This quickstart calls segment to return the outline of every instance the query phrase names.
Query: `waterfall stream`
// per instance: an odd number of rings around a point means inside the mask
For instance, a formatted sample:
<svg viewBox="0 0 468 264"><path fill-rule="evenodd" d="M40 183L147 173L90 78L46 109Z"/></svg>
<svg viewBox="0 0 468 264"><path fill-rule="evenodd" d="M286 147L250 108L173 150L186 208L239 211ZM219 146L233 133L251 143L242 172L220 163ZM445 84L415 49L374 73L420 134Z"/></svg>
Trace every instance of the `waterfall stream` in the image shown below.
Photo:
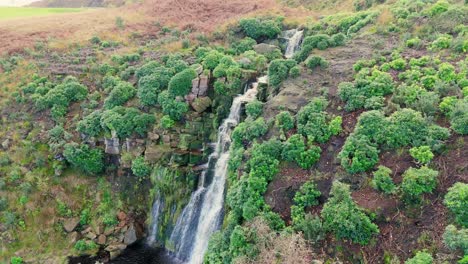
<svg viewBox="0 0 468 264"><path fill-rule="evenodd" d="M189 202L178 219L170 239L173 243L175 247L175 253L178 258L189 263L197 264L202 263L204 254L206 250L210 236L219 228L222 223L223 215L224 197L227 169L229 157L229 148L231 140L230 135L234 127L239 123L242 104L254 100L257 94L257 89L258 83L254 83L245 93L234 98L229 115L219 128L217 141L214 148L214 152L208 157L207 169L203 171L200 179L198 188L192 195Z"/></svg>
<svg viewBox="0 0 468 264"><path fill-rule="evenodd" d="M203 262L203 258L211 235L221 227L224 215L224 208L225 188L228 163L230 155L229 150L231 141L230 134L240 121L242 104L255 100L258 90L258 83L267 83L267 77L257 78L257 82L252 84L249 90L247 86L243 94L234 98L229 115L223 122L218 131L217 141L214 145L214 151L209 157L205 168L200 177L197 190L193 192L188 203L178 218L170 237L170 241L177 259L190 264L199 264ZM158 230L158 220L161 209L164 207L164 201L161 195L157 194L153 205L152 216L152 221L149 230L148 244L155 244ZM295 30L289 30L284 32L283 36L288 42L284 56L287 58L292 58L294 54L300 47L303 37L303 31Z"/></svg>
<svg viewBox="0 0 468 264"><path fill-rule="evenodd" d="M287 45L284 56L288 59L292 58L295 52L299 50L301 44L303 39L303 30L292 29L292 30L285 31L283 35L283 38L288 40L288 44Z"/></svg>

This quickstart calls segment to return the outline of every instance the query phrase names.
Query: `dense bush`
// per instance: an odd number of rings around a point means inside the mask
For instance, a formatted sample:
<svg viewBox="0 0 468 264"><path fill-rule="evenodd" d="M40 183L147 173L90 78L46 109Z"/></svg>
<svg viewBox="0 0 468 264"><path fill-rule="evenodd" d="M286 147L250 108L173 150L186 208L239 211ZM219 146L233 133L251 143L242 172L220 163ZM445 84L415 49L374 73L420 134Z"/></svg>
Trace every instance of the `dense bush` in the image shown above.
<svg viewBox="0 0 468 264"><path fill-rule="evenodd" d="M263 110L263 103L257 100L255 100L246 104L246 111L247 115L253 119L255 119L259 117L262 114Z"/></svg>
<svg viewBox="0 0 468 264"><path fill-rule="evenodd" d="M306 61L305 63L308 68L312 70L316 68L316 67L327 68L329 64L323 57L317 56L310 56Z"/></svg>
<svg viewBox="0 0 468 264"><path fill-rule="evenodd" d="M154 73L162 66L159 62L155 61L151 61L138 68L135 73L138 79L142 78L142 77L150 75Z"/></svg>
<svg viewBox="0 0 468 264"><path fill-rule="evenodd" d="M102 150L98 148L91 149L88 145L83 144L79 145L75 143L71 143L66 145L65 145L63 153L64 156L68 162L78 169L79 169L88 174L96 175L102 172L104 168L104 160L103 162L104 155Z"/></svg>
<svg viewBox="0 0 468 264"><path fill-rule="evenodd" d="M352 133L347 139L340 153L339 152L338 157L341 161L341 164L346 171L350 173L358 173L366 171L374 167L375 164L377 164L379 151L376 144L372 143L368 137L364 135Z"/></svg>
<svg viewBox="0 0 468 264"><path fill-rule="evenodd" d="M418 169L414 168L408 168L403 175L403 180L401 185L403 193L405 197L409 201L419 201L421 195L425 193L431 193L435 188L437 184L437 180L438 172L427 167L424 166Z"/></svg>
<svg viewBox="0 0 468 264"><path fill-rule="evenodd" d="M255 40L255 39L248 37L245 38L232 44L232 47L236 54L241 54L249 50L252 50L254 45L258 44L257 43Z"/></svg>
<svg viewBox="0 0 468 264"><path fill-rule="evenodd" d="M297 115L297 124L298 132L303 135L307 137L308 140L323 143L329 140L332 135L338 135L341 131L341 118L333 119L325 112L328 103L325 99L320 97L315 97L317 98L313 98L309 104L301 108Z"/></svg>
<svg viewBox="0 0 468 264"><path fill-rule="evenodd" d="M83 239L81 239L76 242L74 246L74 249L78 251L85 251L94 249L98 248L98 244L97 246L93 241L87 241Z"/></svg>
<svg viewBox="0 0 468 264"><path fill-rule="evenodd" d="M432 6L430 8L428 11L428 12L431 16L435 16L441 14L445 12L449 9L449 3L443 0L441 0L437 2Z"/></svg>
<svg viewBox="0 0 468 264"><path fill-rule="evenodd" d="M145 158L141 156L139 157L138 157L132 161L131 169L134 175L135 175L138 177L145 177L149 176L151 172L151 168L149 164L143 159Z"/></svg>
<svg viewBox="0 0 468 264"><path fill-rule="evenodd" d="M293 128L294 128L295 121L293 116L287 111L282 111L276 116L275 121L275 125L280 129L283 131L287 131L292 129Z"/></svg>
<svg viewBox="0 0 468 264"><path fill-rule="evenodd" d="M281 31L281 22L278 18L276 19L271 19L249 18L241 19L239 23L240 26L247 36L259 41L266 39L271 39L276 37Z"/></svg>
<svg viewBox="0 0 468 264"><path fill-rule="evenodd" d="M297 63L293 60L276 59L271 62L269 66L268 71L269 84L273 86L274 87L278 87L288 76L291 68L295 67Z"/></svg>
<svg viewBox="0 0 468 264"><path fill-rule="evenodd" d="M85 117L77 123L77 131L86 135L90 137L94 137L98 136L101 132L102 130L101 123L101 119L102 111L100 110L96 110Z"/></svg>
<svg viewBox="0 0 468 264"><path fill-rule="evenodd" d="M264 119L261 117L253 121L251 120L247 120L244 122L239 124L234 130L232 134L232 137L235 143L239 144L245 141L251 141L254 139L264 135L267 132L268 128L267 124L266 124Z"/></svg>
<svg viewBox="0 0 468 264"><path fill-rule="evenodd" d="M169 93L173 96L183 96L187 95L190 91L192 87L192 80L196 78L197 74L194 69L190 68L184 70L172 77L168 85L168 89Z"/></svg>
<svg viewBox="0 0 468 264"><path fill-rule="evenodd" d="M383 113L383 112L375 110L362 113L358 118L357 124L355 128L355 133L357 134L366 136L373 143L380 144L384 143L389 135L387 134L387 130L390 123L389 122Z"/></svg>
<svg viewBox="0 0 468 264"><path fill-rule="evenodd" d="M158 102L161 106L164 114L169 116L172 120L180 120L183 116L188 110L188 106L187 103L178 101L173 98L169 93L168 91L164 91L159 94L158 98Z"/></svg>
<svg viewBox="0 0 468 264"><path fill-rule="evenodd" d="M393 80L391 76L387 73L376 70L373 70L370 76L365 73L361 71L357 76L354 84L347 82L340 83L338 87L338 93L341 99L346 102L345 110L352 111L365 106L366 105L366 101L370 99L373 100L374 97L381 97L391 93L394 87Z"/></svg>
<svg viewBox="0 0 468 264"><path fill-rule="evenodd" d="M465 227L468 227L468 184L460 182L456 182L451 188L449 188L447 193L444 199L444 203L451 212L455 215L457 223Z"/></svg>
<svg viewBox="0 0 468 264"><path fill-rule="evenodd" d="M136 91L132 84L131 84L127 82L121 81L117 83L115 87L113 87L107 98L106 98L104 102L104 106L106 109L110 109L116 106L120 106L122 105L135 96L136 92Z"/></svg>
<svg viewBox="0 0 468 264"><path fill-rule="evenodd" d="M434 155L431 150L429 146L422 146L418 147L414 147L409 150L410 155L421 164L427 164L433 159Z"/></svg>
<svg viewBox="0 0 468 264"><path fill-rule="evenodd" d="M373 173L373 177L372 184L373 188L374 188L387 194L390 194L394 192L396 188L395 184L390 176L392 172L390 169L384 166L379 166L377 170Z"/></svg>
<svg viewBox="0 0 468 264"><path fill-rule="evenodd" d="M152 74L144 76L139 79L137 95L140 100L141 104L145 106L152 106L156 104L158 95L162 90L166 89L172 76L171 70L164 67L160 67L153 70Z"/></svg>
<svg viewBox="0 0 468 264"><path fill-rule="evenodd" d="M316 184L311 181L307 181L309 182L304 183L296 193L293 200L295 204L291 208L291 216L293 223L297 224L304 220L305 216L305 208L311 206L318 205L318 197L320 197L321 193L317 188Z"/></svg>
<svg viewBox="0 0 468 264"><path fill-rule="evenodd" d="M104 111L101 116L101 126L109 135L115 132L118 137L123 138L129 137L133 133L135 132L142 136L145 134L148 129L155 121L154 115L141 113L140 111L134 108L127 108L119 106L112 109Z"/></svg>
<svg viewBox="0 0 468 264"><path fill-rule="evenodd" d="M373 224L369 218L356 204L352 199L350 190L348 185L335 181L330 192L330 197L323 207L321 214L324 222L324 226L326 230L333 233L337 239L348 239L352 242L364 245L368 244L373 235L380 233L377 225Z"/></svg>
<svg viewBox="0 0 468 264"><path fill-rule="evenodd" d="M444 244L450 249L453 250L461 249L467 256L468 254L468 229L462 227L459 231L454 225L448 225L445 230L443 237Z"/></svg>
<svg viewBox="0 0 468 264"><path fill-rule="evenodd" d="M415 256L412 258L405 261L405 264L431 264L433 263L433 259L431 255L429 253L425 252L417 252Z"/></svg>
<svg viewBox="0 0 468 264"><path fill-rule="evenodd" d="M467 135L468 133L468 100L465 98L464 100L460 100L457 102L450 115L450 120L451 128L456 132L459 134L463 135Z"/></svg>

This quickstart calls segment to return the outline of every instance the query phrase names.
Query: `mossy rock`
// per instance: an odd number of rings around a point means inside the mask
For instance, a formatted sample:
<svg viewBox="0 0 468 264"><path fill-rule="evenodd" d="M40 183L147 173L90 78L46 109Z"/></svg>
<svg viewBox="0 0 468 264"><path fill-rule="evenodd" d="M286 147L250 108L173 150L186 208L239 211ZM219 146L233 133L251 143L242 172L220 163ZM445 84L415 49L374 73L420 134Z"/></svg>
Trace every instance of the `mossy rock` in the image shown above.
<svg viewBox="0 0 468 264"><path fill-rule="evenodd" d="M203 155L198 153L190 153L189 162L189 164L193 165L197 165L198 164L202 161L203 157Z"/></svg>
<svg viewBox="0 0 468 264"><path fill-rule="evenodd" d="M146 150L145 153L145 160L151 163L155 163L155 162L164 160L168 159L168 155L170 157L172 150L169 146L165 145L149 145Z"/></svg>
<svg viewBox="0 0 468 264"><path fill-rule="evenodd" d="M189 154L187 153L173 153L172 156L171 160L175 163L182 166L188 165L189 161Z"/></svg>
<svg viewBox="0 0 468 264"><path fill-rule="evenodd" d="M192 107L196 112L201 113L203 112L211 106L212 100L208 97L198 97L200 98L196 98L191 104Z"/></svg>

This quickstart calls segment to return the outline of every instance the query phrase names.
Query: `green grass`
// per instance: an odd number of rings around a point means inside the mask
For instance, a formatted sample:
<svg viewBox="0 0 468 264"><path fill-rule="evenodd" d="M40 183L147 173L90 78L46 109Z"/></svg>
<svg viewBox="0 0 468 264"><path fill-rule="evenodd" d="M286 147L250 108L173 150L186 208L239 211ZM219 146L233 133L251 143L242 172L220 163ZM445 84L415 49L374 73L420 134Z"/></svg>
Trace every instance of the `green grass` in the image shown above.
<svg viewBox="0 0 468 264"><path fill-rule="evenodd" d="M22 7L0 7L0 20L4 20L8 19L25 17L42 16L65 13L75 12L79 12L85 10L84 8L42 8Z"/></svg>

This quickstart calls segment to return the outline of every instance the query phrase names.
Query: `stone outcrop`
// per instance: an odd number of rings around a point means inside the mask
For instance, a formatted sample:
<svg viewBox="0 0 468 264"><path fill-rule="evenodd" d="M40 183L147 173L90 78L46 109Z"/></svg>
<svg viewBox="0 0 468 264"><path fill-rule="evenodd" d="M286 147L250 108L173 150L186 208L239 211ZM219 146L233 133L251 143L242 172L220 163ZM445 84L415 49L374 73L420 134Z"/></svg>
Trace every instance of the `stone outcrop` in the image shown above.
<svg viewBox="0 0 468 264"><path fill-rule="evenodd" d="M76 218L71 218L64 220L63 225L64 228L66 232L71 233L69 232L73 232L78 225L80 220L79 218L75 217Z"/></svg>
<svg viewBox="0 0 468 264"><path fill-rule="evenodd" d="M120 142L118 137L113 137L111 138L105 138L105 153L115 155L120 154Z"/></svg>
<svg viewBox="0 0 468 264"><path fill-rule="evenodd" d="M254 45L253 48L257 53L263 55L268 54L275 51L275 50L279 48L277 46L263 43L259 43L261 44Z"/></svg>

